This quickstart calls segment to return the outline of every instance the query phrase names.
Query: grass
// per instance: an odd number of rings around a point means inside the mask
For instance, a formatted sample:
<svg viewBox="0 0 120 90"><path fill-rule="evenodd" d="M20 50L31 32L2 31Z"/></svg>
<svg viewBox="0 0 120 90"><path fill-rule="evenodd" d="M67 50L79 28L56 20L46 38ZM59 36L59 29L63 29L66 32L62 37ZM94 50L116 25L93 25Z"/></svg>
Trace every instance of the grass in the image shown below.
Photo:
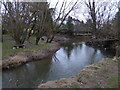
<svg viewBox="0 0 120 90"><path fill-rule="evenodd" d="M110 88L113 87L111 88L116 88L117 86L117 89L119 85L118 84L118 74L115 74L111 76L108 80L108 84Z"/></svg>
<svg viewBox="0 0 120 90"><path fill-rule="evenodd" d="M74 82L72 83L71 84L71 88L79 88L79 87L78 83Z"/></svg>
<svg viewBox="0 0 120 90"><path fill-rule="evenodd" d="M87 82L87 78L83 76L84 77L80 77L79 76L78 81L83 83L86 84Z"/></svg>
<svg viewBox="0 0 120 90"><path fill-rule="evenodd" d="M82 83L86 84L89 78L90 78L89 73L88 73L84 71L80 74L78 75L77 76L78 79L77 80L78 82L82 82Z"/></svg>
<svg viewBox="0 0 120 90"><path fill-rule="evenodd" d="M14 51L16 50L12 50L12 46L15 45L15 42L4 42L6 43L2 43L2 54L4 55L11 52L11 50Z"/></svg>
<svg viewBox="0 0 120 90"><path fill-rule="evenodd" d="M4 43L3 46L3 50L2 54L5 55L6 55L10 53L15 53L29 51L38 50L43 49L49 45L45 43L46 44L42 44L37 46L33 46L29 48L23 49L11 49L11 46L15 44L12 43L8 44L9 43Z"/></svg>
<svg viewBox="0 0 120 90"><path fill-rule="evenodd" d="M39 45L33 45L27 48L23 49L12 49L12 48L15 44L16 43L12 40L11 39L9 40L7 39L11 36L7 35L2 36L9 41L7 42L3 42L2 45L2 53L3 59L8 56L14 54L16 54L20 52L24 52L37 50L41 50L47 48L49 48L50 44L44 43L43 43ZM29 41L32 43L35 43L35 37L31 37ZM26 42L25 41L25 45L30 43Z"/></svg>
<svg viewBox="0 0 120 90"><path fill-rule="evenodd" d="M102 88L100 84L98 83L96 83L94 87L97 88Z"/></svg>
<svg viewBox="0 0 120 90"><path fill-rule="evenodd" d="M118 70L117 68L118 64L118 60L115 58L107 58L106 60L100 63L94 64L88 67L85 67L87 68L83 71L80 71L82 72L78 75L77 76L77 80L78 82L82 82L86 87L87 83L92 83L93 87L96 88L105 88L103 87L112 88L117 88L119 87L118 83L119 85L118 80Z"/></svg>

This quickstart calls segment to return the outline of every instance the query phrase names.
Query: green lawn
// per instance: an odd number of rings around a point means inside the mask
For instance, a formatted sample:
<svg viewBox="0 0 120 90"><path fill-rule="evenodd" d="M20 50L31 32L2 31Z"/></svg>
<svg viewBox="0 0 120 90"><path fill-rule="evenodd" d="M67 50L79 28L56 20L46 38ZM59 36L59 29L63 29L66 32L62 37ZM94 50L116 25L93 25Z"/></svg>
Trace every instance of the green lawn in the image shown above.
<svg viewBox="0 0 120 90"><path fill-rule="evenodd" d="M2 52L3 56L8 54L11 53L16 53L26 51L38 50L43 49L49 45L45 43L43 44L41 44L37 46L33 46L28 48L22 49L11 49L12 46L16 44L13 42L9 42L7 43L3 43L2 45L3 47Z"/></svg>
<svg viewBox="0 0 120 90"><path fill-rule="evenodd" d="M8 55L13 54L17 54L19 52L23 52L37 50L41 50L49 47L51 45L46 43L42 43L39 45L35 45L35 37L31 37L29 41L34 44L32 44L32 46L27 47L29 48L21 49L12 49L12 48L15 44L16 43L12 40L8 40L7 42L3 42L2 45L2 54L3 58L7 56ZM6 35L4 35L4 39L7 39L11 36ZM27 42L25 42L25 45L29 45L29 43Z"/></svg>

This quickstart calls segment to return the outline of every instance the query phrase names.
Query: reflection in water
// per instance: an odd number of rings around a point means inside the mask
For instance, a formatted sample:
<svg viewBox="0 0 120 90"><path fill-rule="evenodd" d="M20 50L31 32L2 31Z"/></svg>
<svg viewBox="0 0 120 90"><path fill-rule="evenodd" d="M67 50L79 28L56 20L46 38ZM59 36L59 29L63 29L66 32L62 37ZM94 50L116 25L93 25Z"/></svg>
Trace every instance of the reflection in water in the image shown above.
<svg viewBox="0 0 120 90"><path fill-rule="evenodd" d="M3 71L3 84L2 82L3 87L10 88L22 87L25 88L37 87L38 85L47 81L54 80L58 79L63 78L69 77L78 73L87 65L89 65L99 61L103 59L102 58L112 55L107 52L107 51L102 50L88 46L83 42L74 43L70 42L68 43L66 43L62 44L61 48L53 55L53 57L43 60L39 61L33 62L28 63L18 68L11 70L9 70Z"/></svg>
<svg viewBox="0 0 120 90"><path fill-rule="evenodd" d="M46 78L43 76L46 75L47 72L49 72L50 66L50 60L47 60L47 62L42 62L44 61L39 62L35 62L35 64L32 64L32 62L28 63L25 65L21 67L17 68L13 70L8 71L8 70L3 72L3 87L15 88L20 87L32 87L36 85L36 82L40 82L39 83L42 81L42 77ZM45 69L44 67L45 64Z"/></svg>

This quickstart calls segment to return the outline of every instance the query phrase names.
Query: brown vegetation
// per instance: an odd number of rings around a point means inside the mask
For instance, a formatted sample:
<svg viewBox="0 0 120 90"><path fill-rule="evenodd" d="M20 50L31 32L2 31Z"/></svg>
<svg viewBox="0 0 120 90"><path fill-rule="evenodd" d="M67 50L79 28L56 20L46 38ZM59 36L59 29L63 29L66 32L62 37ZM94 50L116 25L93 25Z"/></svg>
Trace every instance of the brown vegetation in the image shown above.
<svg viewBox="0 0 120 90"><path fill-rule="evenodd" d="M120 59L120 58L116 59L116 58L111 59L107 58L108 59L103 60L100 62L86 67L81 71L80 72L80 73L74 76L69 78L65 78L58 80L53 81L49 81L46 83L39 85L38 88L117 88L119 87L118 80L118 62Z"/></svg>
<svg viewBox="0 0 120 90"><path fill-rule="evenodd" d="M59 49L59 45L58 44L55 44L51 45L51 47L49 49L47 48L43 50L39 51L40 50L35 51L31 51L27 52L23 53L25 52L22 53L9 58L10 59L5 60L2 62L2 66L0 66L1 67L3 68L1 69L8 69L17 67L28 62L36 60L40 60L52 54L57 50Z"/></svg>

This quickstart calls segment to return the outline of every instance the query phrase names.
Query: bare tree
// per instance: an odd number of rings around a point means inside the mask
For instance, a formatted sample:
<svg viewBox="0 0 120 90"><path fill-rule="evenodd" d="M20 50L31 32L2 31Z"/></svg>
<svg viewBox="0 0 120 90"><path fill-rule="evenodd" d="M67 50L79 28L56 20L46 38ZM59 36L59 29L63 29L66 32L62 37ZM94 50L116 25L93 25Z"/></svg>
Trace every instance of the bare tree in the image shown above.
<svg viewBox="0 0 120 90"><path fill-rule="evenodd" d="M40 38L44 35L49 32L49 27L51 30L52 22L52 18L50 13L49 6L47 2L34 2L33 7L35 8L33 9L37 11L34 18L36 23L34 23L35 25L34 29L36 33L35 32L36 36L36 45L38 45Z"/></svg>
<svg viewBox="0 0 120 90"><path fill-rule="evenodd" d="M3 25L4 25L3 27L8 30L10 34L16 42L17 45L23 44L27 37L28 40L30 36L29 34L33 31L35 32L36 38L36 44L37 46L40 39L45 33L51 31L48 28L52 27L52 16L50 14L49 6L47 2L19 2L15 1L13 2L3 2L3 4L5 8L3 15Z"/></svg>
<svg viewBox="0 0 120 90"><path fill-rule="evenodd" d="M12 2L3 2L3 3L5 9L2 15L3 17L3 27L8 30L8 31L15 41L17 45L20 45L24 43L27 37L28 40L30 36L28 35L30 34L32 30L34 30L36 38L36 44L37 46L40 39L43 35L47 34L48 37L47 42L52 42L53 39L56 33L56 30L61 27L62 24L65 20L68 15L74 8L77 3L77 1L74 3L72 7L69 4L69 8L67 5L66 7L67 1L63 1L63 2L59 11L56 14L57 8L57 4L58 6L59 0L56 4L54 9L50 9L49 6L50 5L46 2L19 2L16 1ZM56 18L51 18L54 17Z"/></svg>
<svg viewBox="0 0 120 90"><path fill-rule="evenodd" d="M62 2L61 6L58 12L57 11L57 6L59 2L59 0L58 1L53 9L52 14L53 18L54 16L54 22L53 20L54 24L53 27L54 25L52 32L49 36L48 42L51 43L53 40L57 30L59 29L65 20L67 16L72 12L70 11L73 11L78 2L78 0L71 6L72 5L70 5L72 1L67 5L67 1L66 0Z"/></svg>
<svg viewBox="0 0 120 90"><path fill-rule="evenodd" d="M3 4L5 8L4 12L5 11L2 15L3 15L3 19L8 19L4 21L6 22L3 22L3 25L8 25L4 28L6 28L15 41L17 45L19 45L23 44L26 38L28 29L29 29L33 20L33 17L36 12L37 11L31 12L32 8L31 9L30 3L24 2L19 2L16 1L12 2L3 2Z"/></svg>
<svg viewBox="0 0 120 90"><path fill-rule="evenodd" d="M120 2L119 0L118 7L117 18L117 22L118 34L119 44L120 42Z"/></svg>
<svg viewBox="0 0 120 90"><path fill-rule="evenodd" d="M98 34L101 34L97 32L100 32L105 30L108 32L103 32L107 35L109 31L110 33L111 31L111 21L114 16L113 10L114 12L116 8L114 8L114 6L112 2L110 0L109 2L101 1L101 0L97 2L94 0L86 0L88 1L84 1L84 3L88 10L88 13L90 17L87 19L91 19L92 23L92 25L93 35L98 36L102 36Z"/></svg>
<svg viewBox="0 0 120 90"><path fill-rule="evenodd" d="M96 13L95 9L96 11L95 1L93 0L88 0L88 2L85 2L85 4L89 10L89 15L91 16L92 24L92 28L94 32L96 31L97 30L96 25L97 21L96 23ZM95 34L95 33L94 33L94 34Z"/></svg>

